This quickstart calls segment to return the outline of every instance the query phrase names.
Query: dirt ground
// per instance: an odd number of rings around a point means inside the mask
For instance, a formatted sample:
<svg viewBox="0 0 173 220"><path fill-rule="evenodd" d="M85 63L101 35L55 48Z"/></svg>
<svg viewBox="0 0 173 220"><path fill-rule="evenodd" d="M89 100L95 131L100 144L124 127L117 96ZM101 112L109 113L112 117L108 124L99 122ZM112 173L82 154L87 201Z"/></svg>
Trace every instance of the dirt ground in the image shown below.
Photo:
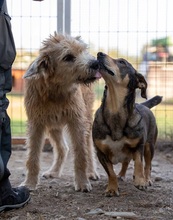
<svg viewBox="0 0 173 220"><path fill-rule="evenodd" d="M65 165L62 177L57 179L40 179L40 185L36 191L31 192L31 202L23 208L6 212L0 213L0 219L21 220L52 220L56 219L69 220L79 220L100 219L98 220L116 219L115 215L119 212L117 219L157 220L173 220L173 147L168 144L162 143L158 145L153 162L152 177L154 184L145 191L141 191L135 188L132 181L133 163L130 164L125 181L119 181L120 195L119 197L105 197L103 193L105 189L107 181L107 176L98 162L98 168L101 178L97 181L92 181L93 190L89 193L75 192L73 182L73 156L69 154L68 159ZM25 174L25 169L26 151L23 146L15 146L9 163L9 168L12 174L10 178L13 186L17 186L24 180ZM48 169L51 164L53 156L52 152L43 152L41 160L41 168L40 177L42 172ZM115 166L116 173L118 173L119 165ZM126 217L120 217L120 216L126 214Z"/></svg>

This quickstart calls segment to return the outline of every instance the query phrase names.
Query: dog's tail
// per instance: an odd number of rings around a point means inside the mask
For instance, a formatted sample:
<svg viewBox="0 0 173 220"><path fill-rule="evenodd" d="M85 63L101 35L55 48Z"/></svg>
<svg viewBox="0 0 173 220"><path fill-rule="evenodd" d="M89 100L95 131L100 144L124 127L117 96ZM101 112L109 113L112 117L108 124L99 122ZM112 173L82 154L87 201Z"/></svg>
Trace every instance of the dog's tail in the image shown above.
<svg viewBox="0 0 173 220"><path fill-rule="evenodd" d="M161 103L163 97L161 96L157 96L159 95L155 96L152 98L142 103L141 104L149 108L151 108L159 104L160 103Z"/></svg>

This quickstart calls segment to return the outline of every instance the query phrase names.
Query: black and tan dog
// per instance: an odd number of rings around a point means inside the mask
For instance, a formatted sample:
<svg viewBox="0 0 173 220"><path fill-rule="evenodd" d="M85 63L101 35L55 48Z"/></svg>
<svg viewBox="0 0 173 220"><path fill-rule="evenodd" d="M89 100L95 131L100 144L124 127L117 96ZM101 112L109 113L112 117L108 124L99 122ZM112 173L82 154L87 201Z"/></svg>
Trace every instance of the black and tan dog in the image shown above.
<svg viewBox="0 0 173 220"><path fill-rule="evenodd" d="M108 175L108 185L105 194L107 196L119 195L117 177L113 168L113 164L122 163L122 167L118 177L124 178L129 163L132 158L134 161L134 185L140 189L145 189L147 186L152 184L151 179L151 163L154 153L154 147L156 140L158 131L154 115L149 108L153 107L161 102L162 98L163 97L157 96L141 104L135 104L135 97L137 87L141 90L141 97L146 98L147 83L142 75L135 70L131 64L124 59L114 59L99 51L97 58L100 64L100 72L106 83L102 103L95 116L93 127L93 139L97 152L98 158ZM143 165L143 158L145 161L145 168Z"/></svg>

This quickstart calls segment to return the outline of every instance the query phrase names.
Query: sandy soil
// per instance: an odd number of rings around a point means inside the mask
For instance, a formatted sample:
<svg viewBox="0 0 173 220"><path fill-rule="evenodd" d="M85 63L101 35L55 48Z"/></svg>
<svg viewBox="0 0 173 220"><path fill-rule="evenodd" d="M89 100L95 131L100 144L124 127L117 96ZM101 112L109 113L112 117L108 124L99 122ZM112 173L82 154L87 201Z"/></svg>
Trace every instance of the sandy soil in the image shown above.
<svg viewBox="0 0 173 220"><path fill-rule="evenodd" d="M165 145L159 145L158 150L157 148L153 162L152 177L154 184L145 191L141 191L135 188L132 181L133 163L130 164L125 181L119 181L120 195L119 197L105 197L103 193L105 189L107 181L107 176L98 161L98 167L101 177L99 181L92 181L93 189L90 193L75 192L73 182L73 156L69 154L68 159L65 165L62 177L57 179L51 179L47 180L42 178L40 180L40 184L37 190L31 192L31 202L23 208L6 212L0 213L0 219L23 220L52 220L56 219L71 220L81 220L98 219L100 220L115 219L116 217L111 216L121 212L118 216L126 214L129 217L117 217L119 219L158 220L173 220L173 149ZM25 168L26 152L22 146L12 148L14 149L9 164L9 168L12 174L10 178L13 186L17 186L24 180L25 174ZM41 168L40 177L42 172L48 169L51 164L53 156L52 152L43 152L41 160ZM118 173L119 165L115 166L116 173Z"/></svg>

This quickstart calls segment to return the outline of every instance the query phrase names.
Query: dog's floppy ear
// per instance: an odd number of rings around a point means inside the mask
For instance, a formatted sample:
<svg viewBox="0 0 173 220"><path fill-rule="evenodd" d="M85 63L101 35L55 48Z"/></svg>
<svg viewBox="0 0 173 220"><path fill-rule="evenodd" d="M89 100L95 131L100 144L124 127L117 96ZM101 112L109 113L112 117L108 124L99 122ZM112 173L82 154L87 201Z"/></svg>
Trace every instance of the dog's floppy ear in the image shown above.
<svg viewBox="0 0 173 220"><path fill-rule="evenodd" d="M36 74L37 74L37 59L35 60L31 63L29 67L23 76L23 78L27 78L32 76Z"/></svg>
<svg viewBox="0 0 173 220"><path fill-rule="evenodd" d="M81 41L81 36L76 36L75 39L79 41Z"/></svg>
<svg viewBox="0 0 173 220"><path fill-rule="evenodd" d="M75 39L81 43L87 48L88 48L88 45L82 40L81 36L76 36Z"/></svg>
<svg viewBox="0 0 173 220"><path fill-rule="evenodd" d="M35 76L39 74L41 71L40 72L41 67L43 69L48 69L49 64L49 60L48 56L46 56L42 58L40 57L39 57L33 61L25 73L23 77L23 78L27 78L35 75Z"/></svg>
<svg viewBox="0 0 173 220"><path fill-rule="evenodd" d="M137 88L141 89L141 97L148 99L147 98L146 90L147 88L147 83L143 75L137 72L136 71L137 82L138 80L137 84Z"/></svg>

